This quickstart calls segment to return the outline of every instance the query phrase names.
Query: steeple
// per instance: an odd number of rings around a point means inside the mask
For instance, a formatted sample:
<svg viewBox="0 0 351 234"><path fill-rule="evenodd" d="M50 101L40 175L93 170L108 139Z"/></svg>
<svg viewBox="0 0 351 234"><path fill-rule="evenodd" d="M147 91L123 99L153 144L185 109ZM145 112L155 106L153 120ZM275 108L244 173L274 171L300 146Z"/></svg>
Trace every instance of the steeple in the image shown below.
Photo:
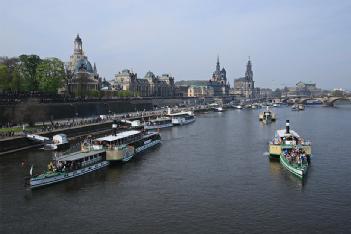
<svg viewBox="0 0 351 234"><path fill-rule="evenodd" d="M253 80L253 75L252 66L250 58L250 57L249 55L249 59L246 67L245 78L251 81Z"/></svg>
<svg viewBox="0 0 351 234"><path fill-rule="evenodd" d="M218 71L219 73L220 69L219 57L217 54L217 58L216 71Z"/></svg>
<svg viewBox="0 0 351 234"><path fill-rule="evenodd" d="M93 70L95 75L96 73L97 75L97 70L95 62L94 63Z"/></svg>

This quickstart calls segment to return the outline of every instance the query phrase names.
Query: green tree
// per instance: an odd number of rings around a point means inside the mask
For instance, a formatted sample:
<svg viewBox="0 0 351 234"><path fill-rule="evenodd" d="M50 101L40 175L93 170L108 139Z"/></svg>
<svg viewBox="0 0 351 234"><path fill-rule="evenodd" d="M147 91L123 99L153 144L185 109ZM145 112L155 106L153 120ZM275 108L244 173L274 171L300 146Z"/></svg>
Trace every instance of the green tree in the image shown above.
<svg viewBox="0 0 351 234"><path fill-rule="evenodd" d="M8 82L9 72L7 66L4 64L0 64L0 89L1 91L5 91L8 90Z"/></svg>
<svg viewBox="0 0 351 234"><path fill-rule="evenodd" d="M18 71L19 64L18 63L18 59L16 58L12 58L2 57L4 58L0 58L0 90L5 91L13 91L11 92L21 91L22 86L21 85L21 80Z"/></svg>
<svg viewBox="0 0 351 234"><path fill-rule="evenodd" d="M65 78L65 74L64 63L60 60L56 58L51 58L47 59L43 59L39 65L37 66L36 73L36 77L35 79L38 83L38 90L43 91L41 92L57 93L58 88L62 87L64 83Z"/></svg>
<svg viewBox="0 0 351 234"><path fill-rule="evenodd" d="M38 65L41 63L41 58L37 55L23 55L19 56L20 65L19 70L21 77L22 78L24 82L24 86L26 91L34 91L38 90L39 83L36 79L36 74Z"/></svg>

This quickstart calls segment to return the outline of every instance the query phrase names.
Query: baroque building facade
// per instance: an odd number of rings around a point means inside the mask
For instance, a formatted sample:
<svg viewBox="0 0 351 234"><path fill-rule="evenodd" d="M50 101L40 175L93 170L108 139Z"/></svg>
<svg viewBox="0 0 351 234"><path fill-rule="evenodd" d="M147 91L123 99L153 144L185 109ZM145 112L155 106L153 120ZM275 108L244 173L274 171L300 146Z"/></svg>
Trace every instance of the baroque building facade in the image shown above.
<svg viewBox="0 0 351 234"><path fill-rule="evenodd" d="M97 71L96 65L92 66L88 59L88 57L84 54L82 46L82 41L78 34L74 41L74 51L70 58L69 62L65 65L69 75L67 87L70 94L76 96L88 96L92 91L96 91L100 90L101 86L101 79Z"/></svg>
<svg viewBox="0 0 351 234"><path fill-rule="evenodd" d="M162 74L161 76L157 76L153 73L151 71L147 72L143 79L138 78L136 73L134 73L127 69L122 70L122 71L115 75L115 78L113 82L113 90L120 90L127 91L131 92L133 96L150 97L171 97L175 96L175 92L174 77L168 74Z"/></svg>
<svg viewBox="0 0 351 234"><path fill-rule="evenodd" d="M222 69L220 68L219 57L217 57L216 69L213 73L211 78L208 83L208 87L211 89L213 89L213 96L224 96L229 95L229 90L230 88L229 83L227 83L226 71L223 67Z"/></svg>
<svg viewBox="0 0 351 234"><path fill-rule="evenodd" d="M188 87L187 92L187 96L190 97L201 97L214 96L214 92L212 87L208 86L204 86L192 85Z"/></svg>
<svg viewBox="0 0 351 234"><path fill-rule="evenodd" d="M255 89L254 84L252 66L250 58L246 66L246 69L245 76L234 80L234 95L243 96L241 97L250 98L254 98L259 90Z"/></svg>

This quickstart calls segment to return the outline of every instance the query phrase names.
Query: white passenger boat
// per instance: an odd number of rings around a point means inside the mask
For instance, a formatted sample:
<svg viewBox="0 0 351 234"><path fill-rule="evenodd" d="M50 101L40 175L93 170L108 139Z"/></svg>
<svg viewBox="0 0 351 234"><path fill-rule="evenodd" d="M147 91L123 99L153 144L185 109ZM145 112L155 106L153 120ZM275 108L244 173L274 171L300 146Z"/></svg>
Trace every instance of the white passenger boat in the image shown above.
<svg viewBox="0 0 351 234"><path fill-rule="evenodd" d="M174 113L169 113L168 116L171 117L173 126L174 125L184 125L189 124L195 121L195 117L193 112L191 111L186 111L188 112L180 111L182 112Z"/></svg>
<svg viewBox="0 0 351 234"><path fill-rule="evenodd" d="M36 176L32 176L33 166L31 168L30 173L30 177L26 178L26 184L30 186L30 188L35 188L44 186L56 183L86 174L97 170L105 167L110 164L106 159L106 151L100 146L93 146L89 144L83 143L81 149L81 151L61 156L52 160L48 166L48 170L41 174Z"/></svg>
<svg viewBox="0 0 351 234"><path fill-rule="evenodd" d="M224 111L223 107L219 107L221 106L217 107L213 107L213 110L216 112L223 112Z"/></svg>
<svg viewBox="0 0 351 234"><path fill-rule="evenodd" d="M136 129L143 128L143 126L140 120L132 120L122 119L121 122L122 123L129 125L131 128Z"/></svg>
<svg viewBox="0 0 351 234"><path fill-rule="evenodd" d="M159 117L155 119L153 119L149 121L144 124L144 129L149 130L155 129L159 129L164 128L171 127L173 126L172 119L169 117Z"/></svg>
<svg viewBox="0 0 351 234"><path fill-rule="evenodd" d="M58 135L54 135L52 140L51 142L44 145L43 149L46 150L63 150L69 148L70 145L66 134L56 134Z"/></svg>
<svg viewBox="0 0 351 234"><path fill-rule="evenodd" d="M259 113L259 120L264 122L265 123L269 123L276 120L276 114L270 110L268 106L267 106L265 111Z"/></svg>
<svg viewBox="0 0 351 234"><path fill-rule="evenodd" d="M106 151L106 160L114 162L120 161L125 162L129 161L133 156L161 143L161 138L159 132L147 132L134 130L126 131L95 139L94 141L94 145L102 146Z"/></svg>

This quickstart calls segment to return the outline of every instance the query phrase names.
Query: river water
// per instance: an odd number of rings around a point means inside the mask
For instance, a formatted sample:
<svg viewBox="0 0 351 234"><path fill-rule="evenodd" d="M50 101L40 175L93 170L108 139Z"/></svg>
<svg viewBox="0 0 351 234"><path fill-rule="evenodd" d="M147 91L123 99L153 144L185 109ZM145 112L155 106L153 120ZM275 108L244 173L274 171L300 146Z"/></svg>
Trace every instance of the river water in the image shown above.
<svg viewBox="0 0 351 234"><path fill-rule="evenodd" d="M351 152L350 148L351 140L351 106L344 105L336 108L318 107L308 107L302 112L293 112L287 107L275 108L278 118L277 122L267 125L260 124L258 120L259 110L229 110L223 113L207 113L199 115L195 123L185 126L162 130L162 145L146 154L139 156L126 164L115 166L65 182L34 191L27 191L23 185L23 177L27 175L30 165L34 164L34 172L39 172L45 169L53 153L36 150L27 151L0 157L0 233L36 233L62 232L79 233L260 233L266 232L293 233L315 233L319 232L338 233L351 233ZM303 182L289 173L277 162L269 161L265 154L268 142L277 128L284 128L285 119L290 119L291 127L306 139L311 139L313 146L312 164L307 177ZM25 165L21 166L23 160Z"/></svg>

